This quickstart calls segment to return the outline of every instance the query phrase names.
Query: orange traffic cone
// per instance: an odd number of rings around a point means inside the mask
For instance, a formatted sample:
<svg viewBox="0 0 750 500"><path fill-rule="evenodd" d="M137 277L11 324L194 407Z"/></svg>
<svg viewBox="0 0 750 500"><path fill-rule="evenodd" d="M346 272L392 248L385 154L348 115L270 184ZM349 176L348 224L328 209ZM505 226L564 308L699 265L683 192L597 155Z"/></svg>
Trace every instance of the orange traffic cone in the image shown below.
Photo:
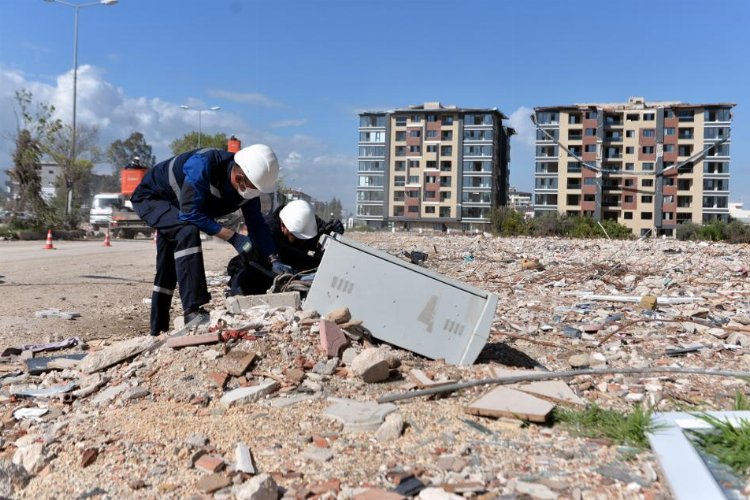
<svg viewBox="0 0 750 500"><path fill-rule="evenodd" d="M105 238L103 246L106 247L111 247L110 236L109 232L107 232L105 236Z"/></svg>
<svg viewBox="0 0 750 500"><path fill-rule="evenodd" d="M52 242L52 232L49 228L46 239L46 243L43 249L55 249Z"/></svg>

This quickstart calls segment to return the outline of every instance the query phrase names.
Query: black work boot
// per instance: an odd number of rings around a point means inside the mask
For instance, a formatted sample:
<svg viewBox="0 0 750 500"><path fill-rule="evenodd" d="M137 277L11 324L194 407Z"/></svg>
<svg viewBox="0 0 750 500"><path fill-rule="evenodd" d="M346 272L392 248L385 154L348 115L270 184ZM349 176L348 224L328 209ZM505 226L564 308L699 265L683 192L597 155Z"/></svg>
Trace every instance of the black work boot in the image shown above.
<svg viewBox="0 0 750 500"><path fill-rule="evenodd" d="M184 312L184 321L185 327L189 327L196 326L203 324L207 324L210 320L210 315L208 311L201 307L196 308L190 308Z"/></svg>

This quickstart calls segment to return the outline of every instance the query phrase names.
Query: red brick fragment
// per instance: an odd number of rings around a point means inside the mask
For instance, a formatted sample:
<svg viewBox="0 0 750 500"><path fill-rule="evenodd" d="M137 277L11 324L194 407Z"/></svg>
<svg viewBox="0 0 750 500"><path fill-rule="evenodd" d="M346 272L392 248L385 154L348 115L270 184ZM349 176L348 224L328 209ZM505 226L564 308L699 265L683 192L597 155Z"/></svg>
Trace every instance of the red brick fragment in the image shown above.
<svg viewBox="0 0 750 500"><path fill-rule="evenodd" d="M342 349L348 344L347 338L341 329L333 322L326 320L320 320L320 348L330 357L337 357Z"/></svg>
<svg viewBox="0 0 750 500"><path fill-rule="evenodd" d="M202 455L195 463L195 467L199 469L203 470L207 472L214 473L219 471L223 469L225 464L224 460L220 457L209 455Z"/></svg>
<svg viewBox="0 0 750 500"><path fill-rule="evenodd" d="M190 346L219 343L219 335L216 333L206 333L208 334L194 335L188 335L176 337L170 337L166 342L167 347L178 348Z"/></svg>

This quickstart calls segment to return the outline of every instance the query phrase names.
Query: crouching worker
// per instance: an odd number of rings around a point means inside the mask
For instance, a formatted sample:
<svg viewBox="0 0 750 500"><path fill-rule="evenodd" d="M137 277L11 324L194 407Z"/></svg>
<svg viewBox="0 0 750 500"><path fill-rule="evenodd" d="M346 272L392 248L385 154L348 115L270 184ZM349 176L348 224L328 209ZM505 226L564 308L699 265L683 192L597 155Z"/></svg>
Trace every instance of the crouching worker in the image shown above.
<svg viewBox="0 0 750 500"><path fill-rule="evenodd" d="M201 307L211 300L206 281L200 236L201 231L229 242L241 255L255 250L276 273L290 270L279 259L272 237L260 211L260 194L274 192L280 166L275 154L268 146L257 144L234 153L208 148L183 153L158 164L147 173L132 195L131 199L134 209L147 224L158 231L157 244L156 271L151 303L150 332L153 336L170 329L169 313L173 293L178 282L186 325L208 321L208 313ZM233 212L241 208L250 237L235 232L218 224L214 219Z"/></svg>
<svg viewBox="0 0 750 500"><path fill-rule="evenodd" d="M315 215L313 208L306 201L296 200L280 207L265 217L280 259L292 268L294 273L312 270L319 266L323 253L319 245L320 237L326 233L334 233L343 234L344 228L340 220L335 219L325 222ZM263 294L273 285L275 274L264 259L257 253L234 256L228 264L227 272L230 277L230 295Z"/></svg>

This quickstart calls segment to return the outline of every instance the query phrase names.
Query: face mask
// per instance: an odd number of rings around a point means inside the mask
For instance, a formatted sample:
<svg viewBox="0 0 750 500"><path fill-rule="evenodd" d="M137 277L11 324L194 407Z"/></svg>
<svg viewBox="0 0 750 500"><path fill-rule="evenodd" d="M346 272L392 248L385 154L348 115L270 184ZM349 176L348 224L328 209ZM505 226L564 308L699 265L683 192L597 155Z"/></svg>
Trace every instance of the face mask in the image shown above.
<svg viewBox="0 0 750 500"><path fill-rule="evenodd" d="M259 197L262 193L258 190L256 189L244 188L246 189L238 190L238 192L242 198L249 200Z"/></svg>

